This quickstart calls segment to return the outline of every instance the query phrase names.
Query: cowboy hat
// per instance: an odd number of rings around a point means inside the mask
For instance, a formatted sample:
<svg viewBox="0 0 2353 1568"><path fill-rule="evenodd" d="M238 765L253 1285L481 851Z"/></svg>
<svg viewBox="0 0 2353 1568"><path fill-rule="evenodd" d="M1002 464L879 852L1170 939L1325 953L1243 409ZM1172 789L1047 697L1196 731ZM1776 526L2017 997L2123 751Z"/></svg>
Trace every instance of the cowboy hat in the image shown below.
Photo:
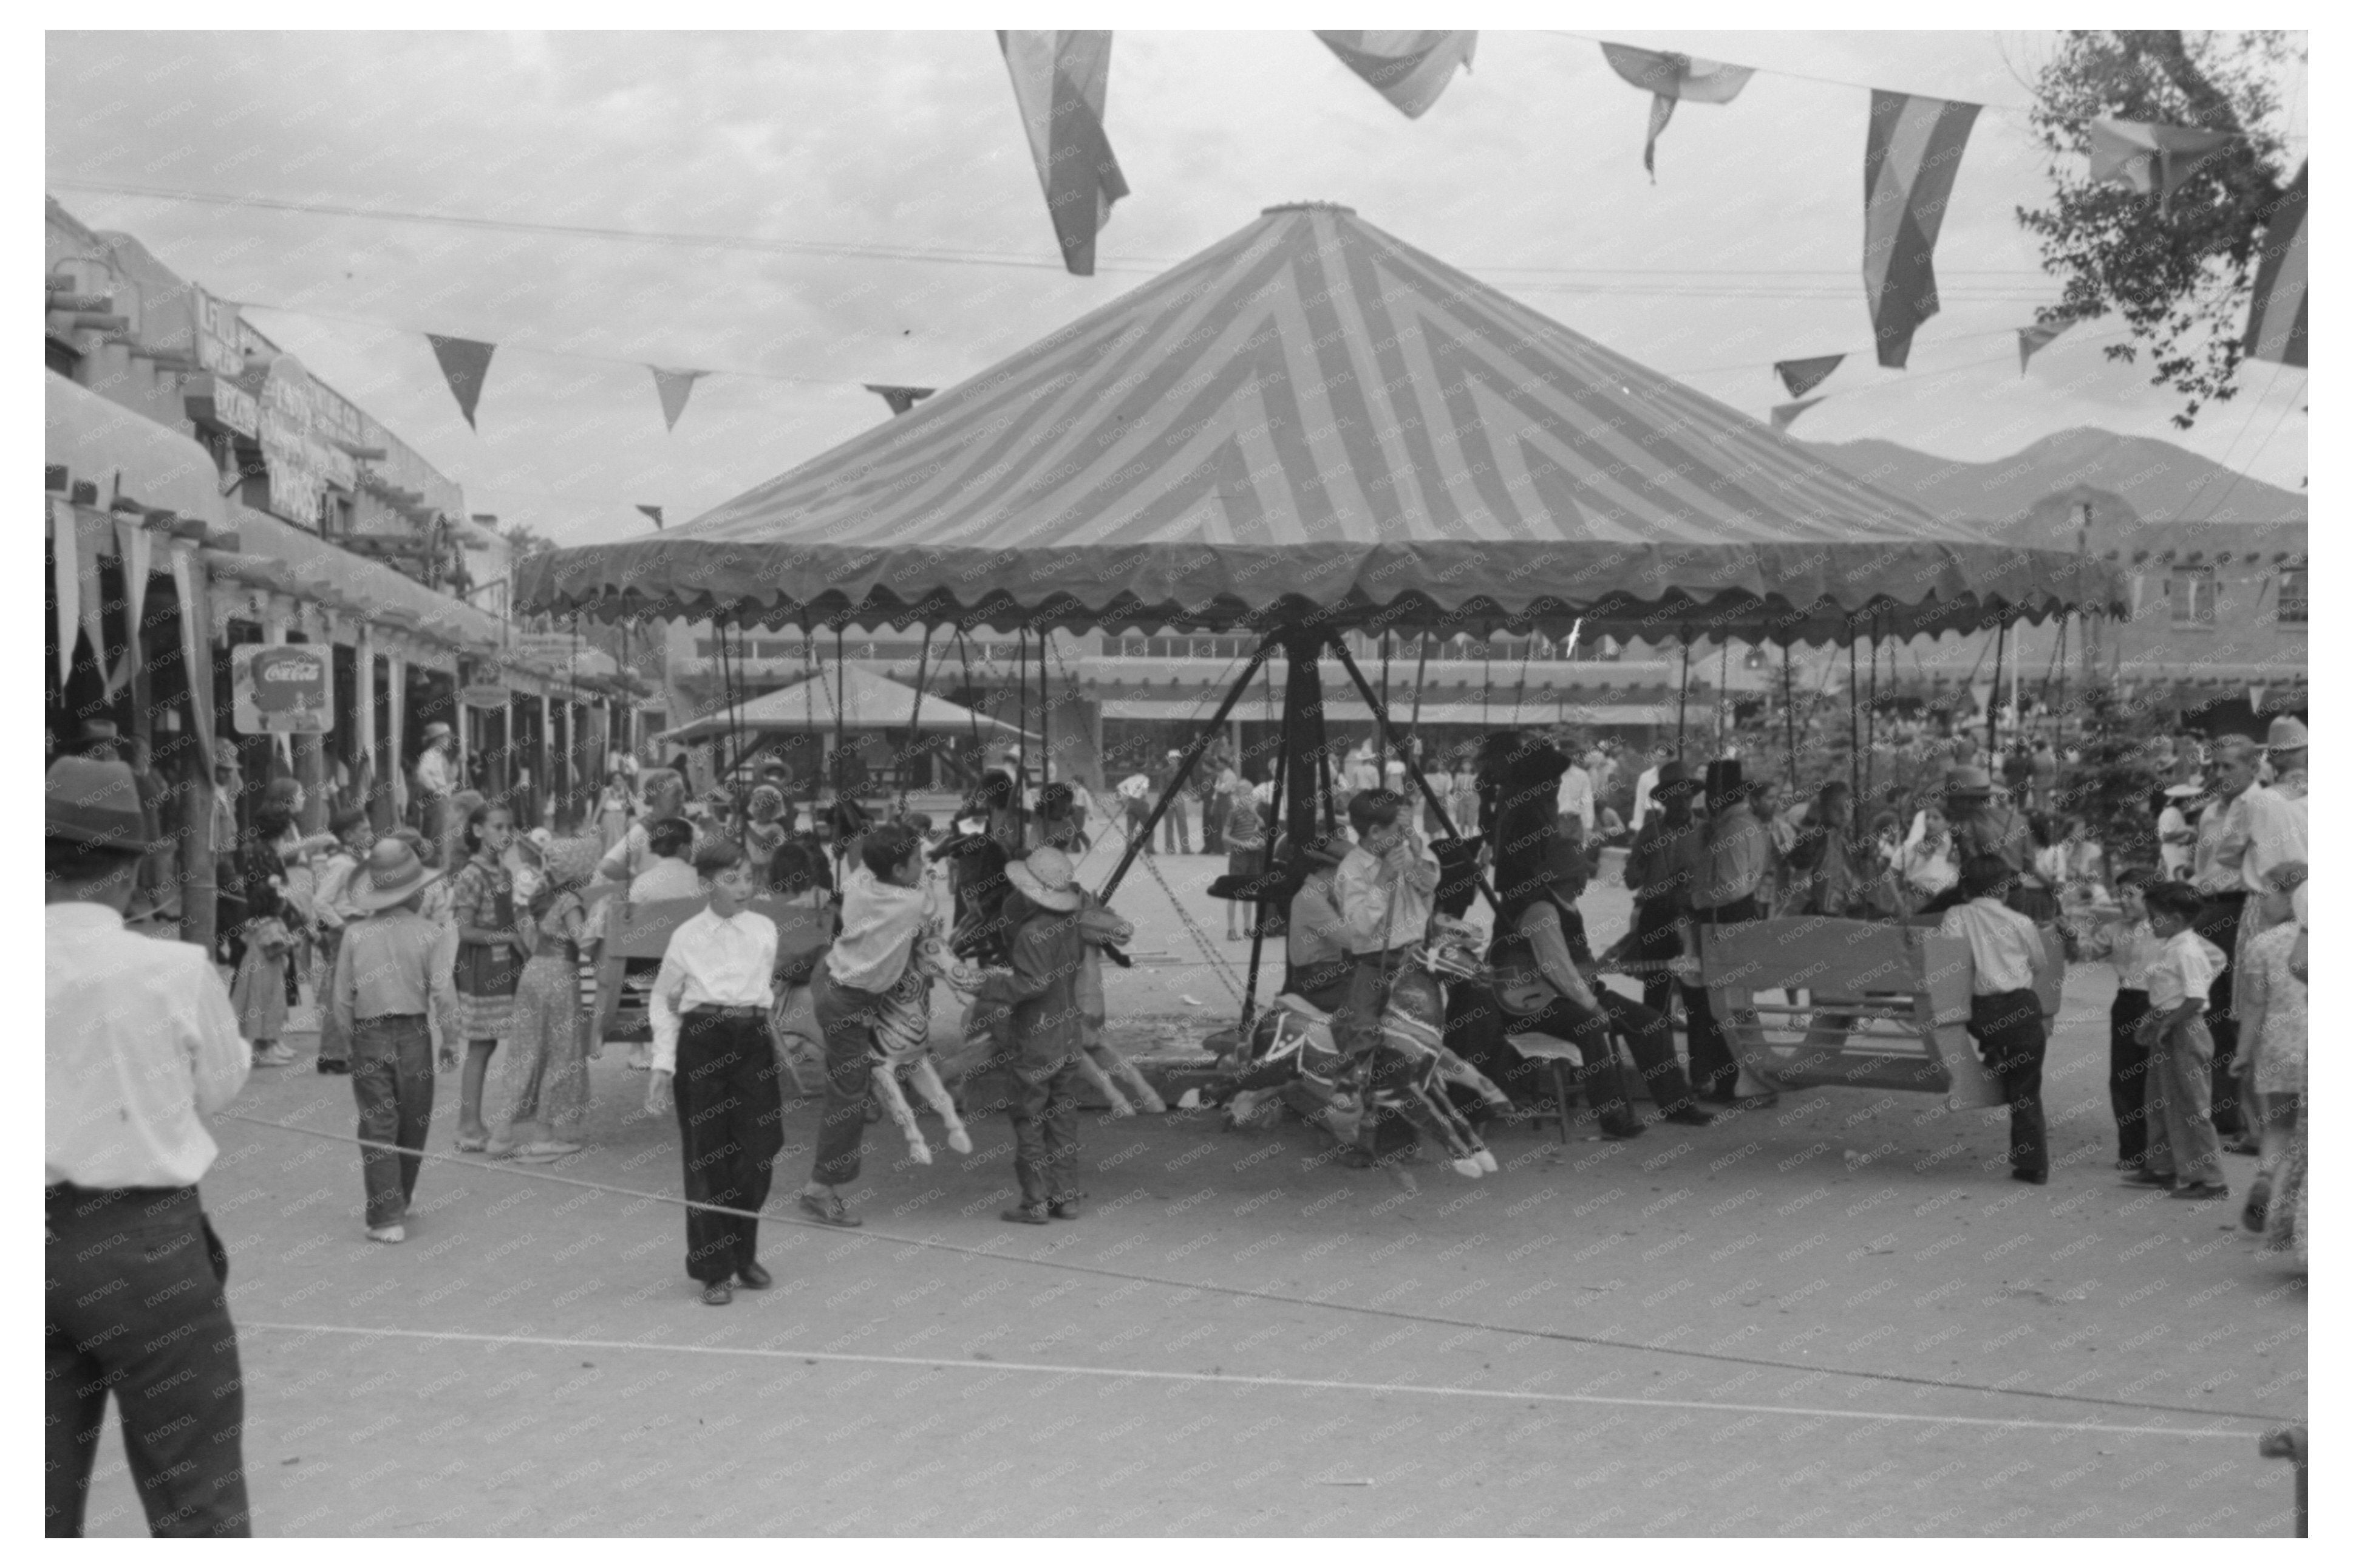
<svg viewBox="0 0 2353 1568"><path fill-rule="evenodd" d="M1653 800L1696 792L1701 789L1701 783L1691 777L1688 768L1681 761L1672 760L1662 764L1651 791Z"/></svg>
<svg viewBox="0 0 2353 1568"><path fill-rule="evenodd" d="M1948 769L1944 779L1944 792L1947 797L1957 796L1991 795L1993 787L1988 769L1972 766L1960 766Z"/></svg>
<svg viewBox="0 0 2353 1568"><path fill-rule="evenodd" d="M2299 751L2308 749L2308 732L2304 723L2291 715L2284 715L2271 721L2266 738L2266 749L2273 751Z"/></svg>
<svg viewBox="0 0 2353 1568"><path fill-rule="evenodd" d="M443 874L440 871L427 869L409 843L400 837L385 837L371 849L362 880L356 878L348 897L362 911L375 912L404 903Z"/></svg>
<svg viewBox="0 0 2353 1568"><path fill-rule="evenodd" d="M1007 875L1013 887L1035 904L1047 910L1067 912L1077 910L1082 902L1071 863L1066 853L1049 847L1042 847L1007 867Z"/></svg>
<svg viewBox="0 0 2353 1568"><path fill-rule="evenodd" d="M127 763L116 760L68 756L59 758L47 768L45 785L45 837L118 850L132 854L145 853L157 846L147 838L132 771Z"/></svg>

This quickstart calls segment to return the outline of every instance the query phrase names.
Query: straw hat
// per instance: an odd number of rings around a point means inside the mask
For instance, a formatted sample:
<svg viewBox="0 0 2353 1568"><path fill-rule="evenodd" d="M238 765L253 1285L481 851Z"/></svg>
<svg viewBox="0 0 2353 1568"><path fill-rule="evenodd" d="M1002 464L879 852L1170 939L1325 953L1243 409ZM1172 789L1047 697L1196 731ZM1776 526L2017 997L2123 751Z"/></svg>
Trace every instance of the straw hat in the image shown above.
<svg viewBox="0 0 2353 1568"><path fill-rule="evenodd" d="M1079 909L1082 900L1076 883L1073 864L1065 853L1050 847L1042 847L1008 867L1007 877L1014 888L1042 908L1061 913Z"/></svg>
<svg viewBox="0 0 2353 1568"><path fill-rule="evenodd" d="M2300 751L2308 749L2308 731L2303 722L2291 715L2282 715L2272 720L2266 737L2266 749L2272 751Z"/></svg>
<svg viewBox="0 0 2353 1568"><path fill-rule="evenodd" d="M364 881L355 881L349 895L353 903L364 911L374 912L401 904L443 875L438 870L428 870L407 842L398 837L387 837L374 845L364 871Z"/></svg>
<svg viewBox="0 0 2353 1568"><path fill-rule="evenodd" d="M428 745L436 739L453 736L453 733L450 726L446 723L436 721L427 724L423 733L423 739Z"/></svg>
<svg viewBox="0 0 2353 1568"><path fill-rule="evenodd" d="M2207 791L2202 780L2194 779L2168 786L2163 792L2167 798L2179 800L2184 800L2199 797Z"/></svg>

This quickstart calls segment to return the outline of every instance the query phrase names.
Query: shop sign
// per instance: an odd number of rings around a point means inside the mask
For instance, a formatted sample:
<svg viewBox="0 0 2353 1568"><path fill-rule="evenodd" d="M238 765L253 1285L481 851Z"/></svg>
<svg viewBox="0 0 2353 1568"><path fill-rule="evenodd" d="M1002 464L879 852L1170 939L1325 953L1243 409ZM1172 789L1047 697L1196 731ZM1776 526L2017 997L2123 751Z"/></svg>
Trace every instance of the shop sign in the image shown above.
<svg viewBox="0 0 2353 1568"><path fill-rule="evenodd" d="M458 692L459 702L470 707L504 709L509 705L512 693L504 670L497 664L486 663L475 665L470 677Z"/></svg>
<svg viewBox="0 0 2353 1568"><path fill-rule="evenodd" d="M290 520L318 526L327 474L316 453L317 442L311 429L311 384L301 365L290 355L280 355L273 363L260 391L259 440L269 476L271 509Z"/></svg>
<svg viewBox="0 0 2353 1568"><path fill-rule="evenodd" d="M333 728L332 652L327 646L310 644L248 644L232 649L233 716L237 729L244 734L326 734Z"/></svg>
<svg viewBox="0 0 2353 1568"><path fill-rule="evenodd" d="M198 290L195 294L195 355L203 368L222 378L233 377L241 374L244 367L237 308L233 302L220 301ZM241 433L253 434L250 425Z"/></svg>

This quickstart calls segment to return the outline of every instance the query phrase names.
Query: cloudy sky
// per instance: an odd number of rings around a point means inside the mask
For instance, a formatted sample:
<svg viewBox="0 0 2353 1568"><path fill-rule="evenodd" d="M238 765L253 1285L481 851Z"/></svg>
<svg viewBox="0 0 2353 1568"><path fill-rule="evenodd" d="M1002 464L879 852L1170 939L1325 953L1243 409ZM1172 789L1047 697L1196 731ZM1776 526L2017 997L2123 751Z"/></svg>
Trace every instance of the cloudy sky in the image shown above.
<svg viewBox="0 0 2353 1568"><path fill-rule="evenodd" d="M687 519L888 416L862 382L948 386L1289 200L1333 200L1569 325L1758 418L1783 398L1771 360L1858 350L1796 432L1817 441L1881 436L1947 456L1984 461L2079 424L2169 439L2291 490L2306 473L2304 373L2254 366L2242 396L2177 435L2171 399L2099 352L2121 334L2114 320L2076 329L2019 374L2010 331L2059 294L2013 215L2048 194L2045 160L2026 134L2021 79L2051 46L2035 33L1602 33L1611 39L1764 67L1733 106L1683 106L1661 141L1655 185L1640 164L1647 97L1616 79L1589 38L1539 32L1482 33L1475 64L1419 122L1404 119L1305 32L1116 34L1105 119L1127 182L1089 280L1063 275L996 40L980 30L880 34L48 34L46 164L52 194L89 224L135 233L170 267L251 309L262 329L465 485L470 507L576 544L641 533L640 501ZM1852 82L1982 101L1936 255L1946 309L1918 334L1907 373L1876 370L1860 273L1866 92ZM665 236L592 238L193 202L75 182ZM472 432L441 382L422 330L499 343ZM648 364L712 369L674 432L665 432Z"/></svg>

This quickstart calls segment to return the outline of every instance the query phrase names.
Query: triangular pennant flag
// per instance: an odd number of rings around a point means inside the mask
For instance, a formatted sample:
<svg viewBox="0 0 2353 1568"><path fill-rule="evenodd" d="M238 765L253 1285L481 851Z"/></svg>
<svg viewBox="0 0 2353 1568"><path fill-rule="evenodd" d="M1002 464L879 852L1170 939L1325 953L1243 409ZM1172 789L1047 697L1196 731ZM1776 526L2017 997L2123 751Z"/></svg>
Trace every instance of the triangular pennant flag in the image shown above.
<svg viewBox="0 0 2353 1568"><path fill-rule="evenodd" d="M2087 127L2091 182L2126 184L2143 196L2157 192L2163 207L2201 164L2235 139L2230 133L2124 120L2094 119Z"/></svg>
<svg viewBox="0 0 2353 1568"><path fill-rule="evenodd" d="M673 429L686 405L696 379L710 373L704 371L689 369L667 369L656 366L648 366L654 377L667 429Z"/></svg>
<svg viewBox="0 0 2353 1568"><path fill-rule="evenodd" d="M72 504L63 498L50 498L54 591L57 608L55 630L58 686L61 693L70 673L80 628L80 575L78 565L78 527Z"/></svg>
<svg viewBox="0 0 2353 1568"><path fill-rule="evenodd" d="M184 547L171 550L171 567L179 615L183 670L191 673L191 709L198 754L208 768L214 753L211 664L206 651L210 646L210 602L196 568L195 550ZM396 694L395 720L398 713Z"/></svg>
<svg viewBox="0 0 2353 1568"><path fill-rule="evenodd" d="M865 389L880 396L884 399L893 416L902 415L910 410L915 403L933 395L934 388L863 384Z"/></svg>
<svg viewBox="0 0 2353 1568"><path fill-rule="evenodd" d="M1775 373L1781 378L1790 397L1802 397L1829 376L1841 365L1845 355L1838 354L1813 357L1777 362L1774 366Z"/></svg>
<svg viewBox="0 0 2353 1568"><path fill-rule="evenodd" d="M448 386L470 429L475 428L475 413L495 344L428 334L428 340Z"/></svg>
<svg viewBox="0 0 2353 1568"><path fill-rule="evenodd" d="M1130 194L1103 128L1112 33L1082 30L1001 31L997 34L1067 270L1077 276L1093 275L1095 238L1109 217L1113 203Z"/></svg>
<svg viewBox="0 0 2353 1568"><path fill-rule="evenodd" d="M106 694L110 699L129 684L140 664L142 652L137 630L142 625L148 577L152 567L153 536L142 523L118 517L114 524L115 542L124 580L128 627L132 631L121 659L107 679Z"/></svg>
<svg viewBox="0 0 2353 1568"><path fill-rule="evenodd" d="M1972 711L1981 715L1991 712L1995 683L1989 682L1972 682L1970 689L1973 706Z"/></svg>
<svg viewBox="0 0 2353 1568"><path fill-rule="evenodd" d="M1940 311L1933 268L1933 254L1945 210L1978 105L1873 90L1867 136L1864 177L1866 199L1863 274L1881 366L1904 368L1916 327Z"/></svg>
<svg viewBox="0 0 2353 1568"><path fill-rule="evenodd" d="M1798 417L1822 400L1821 396L1777 406L1771 411L1771 426L1777 431L1785 430Z"/></svg>
<svg viewBox="0 0 2353 1568"><path fill-rule="evenodd" d="M107 515L76 510L73 545L82 631L91 647L94 662L103 677L107 650L103 624L104 607L100 584L100 554L111 541L110 519Z"/></svg>
<svg viewBox="0 0 2353 1568"><path fill-rule="evenodd" d="M2041 323L2017 329L2019 356L2021 376L2025 374L2031 356L2076 323L2074 317L2067 316L2052 322Z"/></svg>
<svg viewBox="0 0 2353 1568"><path fill-rule="evenodd" d="M2265 685L2258 683L2250 685L2247 690L2250 712L2260 715L2263 700L2267 689Z"/></svg>
<svg viewBox="0 0 2353 1568"><path fill-rule="evenodd" d="M1655 179L1654 156L1656 140L1671 120L1676 101L1683 100L1715 104L1730 103L1746 84L1754 69L1702 59L1672 51L1653 51L1605 42L1601 47L1608 62L1623 79L1653 94L1643 160L1646 171Z"/></svg>
<svg viewBox="0 0 2353 1568"><path fill-rule="evenodd" d="M2307 368L2308 164L2300 169L2280 203L2269 216L2258 249L2260 258L2242 345L2247 356Z"/></svg>
<svg viewBox="0 0 2353 1568"><path fill-rule="evenodd" d="M637 503L636 509L651 520L658 531L663 527L664 520L662 506Z"/></svg>
<svg viewBox="0 0 2353 1568"><path fill-rule="evenodd" d="M1476 30L1317 30L1316 35L1340 59L1409 118L1418 118L1434 103L1450 81L1457 65L1468 70L1473 58L1477 36Z"/></svg>

